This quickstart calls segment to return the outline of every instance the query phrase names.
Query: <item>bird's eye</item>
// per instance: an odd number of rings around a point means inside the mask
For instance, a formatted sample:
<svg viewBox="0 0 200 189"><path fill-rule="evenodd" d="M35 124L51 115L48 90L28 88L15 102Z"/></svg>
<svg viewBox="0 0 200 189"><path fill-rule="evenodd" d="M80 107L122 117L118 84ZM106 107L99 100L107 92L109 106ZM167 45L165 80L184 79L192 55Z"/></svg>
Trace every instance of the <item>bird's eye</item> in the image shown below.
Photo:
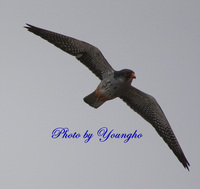
<svg viewBox="0 0 200 189"><path fill-rule="evenodd" d="M130 76L130 73L125 73L125 76Z"/></svg>

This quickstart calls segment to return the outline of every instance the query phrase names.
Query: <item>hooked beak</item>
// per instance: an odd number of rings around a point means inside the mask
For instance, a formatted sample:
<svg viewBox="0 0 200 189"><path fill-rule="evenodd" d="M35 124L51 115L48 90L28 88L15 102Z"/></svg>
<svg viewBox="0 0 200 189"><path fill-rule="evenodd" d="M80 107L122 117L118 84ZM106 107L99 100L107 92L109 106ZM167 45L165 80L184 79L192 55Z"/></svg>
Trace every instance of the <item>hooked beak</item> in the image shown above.
<svg viewBox="0 0 200 189"><path fill-rule="evenodd" d="M134 77L136 80L136 77L135 73L132 73L130 77L133 79Z"/></svg>

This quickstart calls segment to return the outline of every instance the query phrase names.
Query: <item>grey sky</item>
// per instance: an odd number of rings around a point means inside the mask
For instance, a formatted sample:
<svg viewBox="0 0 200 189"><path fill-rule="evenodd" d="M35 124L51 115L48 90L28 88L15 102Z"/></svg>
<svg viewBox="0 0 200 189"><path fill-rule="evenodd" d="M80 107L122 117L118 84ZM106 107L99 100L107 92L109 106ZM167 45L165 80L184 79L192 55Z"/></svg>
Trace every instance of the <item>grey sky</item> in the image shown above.
<svg viewBox="0 0 200 189"><path fill-rule="evenodd" d="M18 188L22 189L67 188L99 189L104 188L136 188L141 189L148 188L196 188L200 187L199 171L200 167L199 161L200 157L199 122L200 62L199 52L200 46L200 26L199 22L200 14L200 2L195 0L189 1L170 0L166 1L141 1L137 0L129 1L109 1L105 0L97 1L83 1L79 0L67 1L47 1L43 0L27 1L22 0L18 1L3 1L0 8L1 30L0 44L1 56L0 68L1 106L0 111L1 117L0 121L1 127L0 151L1 155L0 186L4 189ZM83 98L94 90L100 81L96 76L74 58L40 38L26 31L23 27L27 23L79 39L94 45L100 49L114 69L130 68L135 71L137 79L133 81L132 85L156 98L164 111L187 158L191 165L189 172L184 168L153 127L119 99L107 102L103 106L96 110L84 103ZM96 133L102 126L119 133L130 133L136 130L144 136L139 139L130 140L126 143L118 139L111 139L100 143ZM70 131L84 134L86 130L95 135L86 145L82 138L74 139L51 138L52 131L58 127L68 127Z"/></svg>

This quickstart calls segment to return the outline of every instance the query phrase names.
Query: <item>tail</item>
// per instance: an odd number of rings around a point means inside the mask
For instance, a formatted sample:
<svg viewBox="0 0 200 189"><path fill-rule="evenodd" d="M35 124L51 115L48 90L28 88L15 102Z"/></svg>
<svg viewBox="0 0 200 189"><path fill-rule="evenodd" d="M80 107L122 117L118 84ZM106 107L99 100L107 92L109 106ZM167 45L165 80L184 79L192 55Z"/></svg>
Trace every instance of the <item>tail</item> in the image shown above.
<svg viewBox="0 0 200 189"><path fill-rule="evenodd" d="M95 92L94 90L94 92L87 96L83 99L86 103L95 108L97 108L102 105L105 101L104 100L100 100L97 96Z"/></svg>

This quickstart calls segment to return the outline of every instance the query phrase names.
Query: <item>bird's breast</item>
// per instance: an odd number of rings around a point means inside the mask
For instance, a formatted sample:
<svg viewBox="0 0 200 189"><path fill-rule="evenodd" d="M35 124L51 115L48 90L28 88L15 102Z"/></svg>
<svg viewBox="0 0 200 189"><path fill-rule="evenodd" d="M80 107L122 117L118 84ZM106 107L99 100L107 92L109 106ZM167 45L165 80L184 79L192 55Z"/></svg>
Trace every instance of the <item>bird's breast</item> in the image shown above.
<svg viewBox="0 0 200 189"><path fill-rule="evenodd" d="M100 84L98 86L96 90L96 93L99 98L105 100L110 100L115 98L119 96L123 93L125 87L122 82L119 81L113 78L109 78L102 80Z"/></svg>

